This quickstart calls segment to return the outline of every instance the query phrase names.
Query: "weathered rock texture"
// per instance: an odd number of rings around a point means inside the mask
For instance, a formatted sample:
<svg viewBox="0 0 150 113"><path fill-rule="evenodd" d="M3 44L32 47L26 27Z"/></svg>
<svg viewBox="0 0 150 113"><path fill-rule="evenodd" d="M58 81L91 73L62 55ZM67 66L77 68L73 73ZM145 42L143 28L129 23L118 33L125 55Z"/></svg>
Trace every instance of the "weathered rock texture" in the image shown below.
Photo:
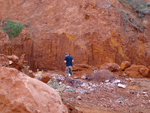
<svg viewBox="0 0 150 113"><path fill-rule="evenodd" d="M45 83L46 83L51 79L50 75L46 74L48 75L43 75L41 79L39 80L41 81Z"/></svg>
<svg viewBox="0 0 150 113"><path fill-rule="evenodd" d="M7 67L14 68L24 73L33 78L35 77L35 76L31 70L29 70L29 66L27 66L25 62L27 61L24 61L24 58L25 54L21 55L21 56L19 59L17 56L13 55L9 56L2 54L0 54L0 67L4 66Z"/></svg>
<svg viewBox="0 0 150 113"><path fill-rule="evenodd" d="M101 70L104 69L114 72L112 71L119 71L120 70L120 66L118 64L114 63L105 63L103 64L102 64L100 68Z"/></svg>
<svg viewBox="0 0 150 113"><path fill-rule="evenodd" d="M119 76L108 70L106 70L102 69L104 70L99 70L93 73L92 73L89 75L87 76L91 77L92 80L100 82L103 81L104 82L106 80L111 81L115 79L119 78Z"/></svg>
<svg viewBox="0 0 150 113"><path fill-rule="evenodd" d="M35 79L33 79L15 69L11 68L4 67L0 67L0 110L1 113L67 113L67 109L63 104L60 97L55 90L50 87L47 85Z"/></svg>
<svg viewBox="0 0 150 113"><path fill-rule="evenodd" d="M121 70L123 70L131 66L131 63L129 61L126 61L122 62L120 66Z"/></svg>
<svg viewBox="0 0 150 113"><path fill-rule="evenodd" d="M65 65L63 61L65 56L65 52L69 52L73 56L75 63L79 64L80 63L92 65L98 67L102 64L106 62L115 62L120 65L122 61L130 61L132 65L133 63L138 64L149 65L150 59L150 43L149 45L150 34L149 30L150 26L148 18L147 19L139 19L129 10L116 0L50 0L14 0L16 1L8 0L0 0L0 5L1 9L0 14L0 20L8 19L10 20L17 21L23 24L25 28L22 32L17 38L13 39L6 44L4 39L3 42L0 46L0 52L6 54L14 54L21 57L21 54L26 54L25 58L33 70L39 69L43 70L60 69L65 70ZM4 37L5 40L5 36L1 36Z"/></svg>
<svg viewBox="0 0 150 113"><path fill-rule="evenodd" d="M126 68L124 72L130 77L140 78L145 77L150 77L149 69L143 65L133 65L135 64L131 65L131 67L127 68Z"/></svg>

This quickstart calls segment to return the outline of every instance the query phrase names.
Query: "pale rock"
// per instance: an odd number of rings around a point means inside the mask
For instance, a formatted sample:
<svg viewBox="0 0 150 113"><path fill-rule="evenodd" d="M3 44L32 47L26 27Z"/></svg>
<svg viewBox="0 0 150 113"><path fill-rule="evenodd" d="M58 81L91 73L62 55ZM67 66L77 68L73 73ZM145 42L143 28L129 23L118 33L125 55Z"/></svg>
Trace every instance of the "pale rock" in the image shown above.
<svg viewBox="0 0 150 113"><path fill-rule="evenodd" d="M10 60L9 63L9 65L13 64L13 61Z"/></svg>
<svg viewBox="0 0 150 113"><path fill-rule="evenodd" d="M90 87L91 86L94 85L90 82L88 83Z"/></svg>
<svg viewBox="0 0 150 113"><path fill-rule="evenodd" d="M118 87L125 88L126 88L126 85L120 84L119 82Z"/></svg>
<svg viewBox="0 0 150 113"><path fill-rule="evenodd" d="M62 82L59 82L59 85L62 85Z"/></svg>
<svg viewBox="0 0 150 113"><path fill-rule="evenodd" d="M94 85L93 83L92 87L96 87L95 83Z"/></svg>
<svg viewBox="0 0 150 113"><path fill-rule="evenodd" d="M90 94L90 91L88 91L84 93L89 94ZM91 89L90 88L90 90L91 90Z"/></svg>
<svg viewBox="0 0 150 113"><path fill-rule="evenodd" d="M76 98L77 100L81 100L81 96L77 96Z"/></svg>
<svg viewBox="0 0 150 113"><path fill-rule="evenodd" d="M78 76L74 76L74 79L78 79Z"/></svg>
<svg viewBox="0 0 150 113"><path fill-rule="evenodd" d="M67 89L70 89L72 87L70 86L66 86Z"/></svg>
<svg viewBox="0 0 150 113"><path fill-rule="evenodd" d="M105 80L106 83L110 81L109 80Z"/></svg>
<svg viewBox="0 0 150 113"><path fill-rule="evenodd" d="M88 90L91 91L91 92L95 90L93 89Z"/></svg>
<svg viewBox="0 0 150 113"><path fill-rule="evenodd" d="M90 86L86 83L84 83L81 85L81 87L86 89Z"/></svg>
<svg viewBox="0 0 150 113"><path fill-rule="evenodd" d="M82 75L81 79L85 80L86 78L86 76L84 75Z"/></svg>
<svg viewBox="0 0 150 113"><path fill-rule="evenodd" d="M117 79L113 81L114 85L116 83L120 83L121 81Z"/></svg>
<svg viewBox="0 0 150 113"><path fill-rule="evenodd" d="M146 92L142 92L142 94L146 97L148 97L148 93Z"/></svg>

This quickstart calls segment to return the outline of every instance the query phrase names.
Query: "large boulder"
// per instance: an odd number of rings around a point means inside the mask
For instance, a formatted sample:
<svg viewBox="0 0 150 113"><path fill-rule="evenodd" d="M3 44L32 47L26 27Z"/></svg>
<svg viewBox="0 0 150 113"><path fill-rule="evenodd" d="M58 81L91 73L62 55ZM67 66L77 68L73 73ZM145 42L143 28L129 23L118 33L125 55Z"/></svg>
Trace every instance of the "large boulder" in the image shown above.
<svg viewBox="0 0 150 113"><path fill-rule="evenodd" d="M120 66L121 70L123 70L131 66L131 63L129 61L126 61L122 62Z"/></svg>
<svg viewBox="0 0 150 113"><path fill-rule="evenodd" d="M140 68L145 68L145 66L143 65L138 65L132 64L130 67L125 69L125 71L139 71Z"/></svg>
<svg viewBox="0 0 150 113"><path fill-rule="evenodd" d="M136 65L135 64L131 65L128 69L127 67L124 72L130 77L139 78L144 77L148 77L149 75L149 70L146 66L142 65Z"/></svg>
<svg viewBox="0 0 150 113"><path fill-rule="evenodd" d="M120 70L120 66L118 64L114 63L105 63L101 65L100 69L102 70L103 69L108 70L112 72L115 71L119 71Z"/></svg>
<svg viewBox="0 0 150 113"><path fill-rule="evenodd" d="M67 109L62 102L60 97L54 89L43 83L35 79L31 78L24 74L13 68L1 67L0 70L0 94L0 108L1 113L66 113L68 112Z"/></svg>

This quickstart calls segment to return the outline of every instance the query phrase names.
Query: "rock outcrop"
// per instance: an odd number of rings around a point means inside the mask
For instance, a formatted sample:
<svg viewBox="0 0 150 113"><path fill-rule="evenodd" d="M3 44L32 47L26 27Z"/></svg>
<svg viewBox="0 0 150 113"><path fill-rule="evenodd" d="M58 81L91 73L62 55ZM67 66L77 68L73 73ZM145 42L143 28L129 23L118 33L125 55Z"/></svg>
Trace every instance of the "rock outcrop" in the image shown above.
<svg viewBox="0 0 150 113"><path fill-rule="evenodd" d="M44 83L41 82L35 79L31 78L15 69L14 68L0 67L0 87L1 85L0 92L0 112L3 113L67 113L67 109L62 102L60 97L58 94L55 90Z"/></svg>
<svg viewBox="0 0 150 113"><path fill-rule="evenodd" d="M62 1L58 0L51 1L49 0L14 0L16 1L8 0L0 0L0 5L1 9L0 16L0 21L6 19L19 22L25 26L24 30L23 30L19 36L13 39L7 43L2 43L6 40L5 34L1 33L3 40L0 46L0 52L9 55L14 54L20 57L22 54L26 54L25 59L34 71L37 69L44 70L54 70L59 69L64 70L65 66L63 61L65 56L65 52L67 52L74 57L75 63L80 64L86 64L98 67L99 68L102 64L106 62L115 62L120 65L122 61L129 61L133 64L149 65L150 59L149 60L150 54L150 47L149 38L150 34L149 30L150 26L149 22L149 18L148 14L146 18L137 18L135 14L117 0L63 0Z"/></svg>

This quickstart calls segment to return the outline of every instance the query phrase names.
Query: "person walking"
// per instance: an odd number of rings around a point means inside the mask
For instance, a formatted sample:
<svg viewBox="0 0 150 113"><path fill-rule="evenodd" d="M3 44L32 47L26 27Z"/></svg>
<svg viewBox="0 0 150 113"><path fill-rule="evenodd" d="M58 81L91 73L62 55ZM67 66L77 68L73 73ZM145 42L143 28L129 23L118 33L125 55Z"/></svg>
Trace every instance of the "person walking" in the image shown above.
<svg viewBox="0 0 150 113"><path fill-rule="evenodd" d="M71 57L66 51L65 56L66 56L64 60L64 61L66 64L66 75L67 77L73 74L72 69L72 62L74 62L73 57L72 59L72 55Z"/></svg>

